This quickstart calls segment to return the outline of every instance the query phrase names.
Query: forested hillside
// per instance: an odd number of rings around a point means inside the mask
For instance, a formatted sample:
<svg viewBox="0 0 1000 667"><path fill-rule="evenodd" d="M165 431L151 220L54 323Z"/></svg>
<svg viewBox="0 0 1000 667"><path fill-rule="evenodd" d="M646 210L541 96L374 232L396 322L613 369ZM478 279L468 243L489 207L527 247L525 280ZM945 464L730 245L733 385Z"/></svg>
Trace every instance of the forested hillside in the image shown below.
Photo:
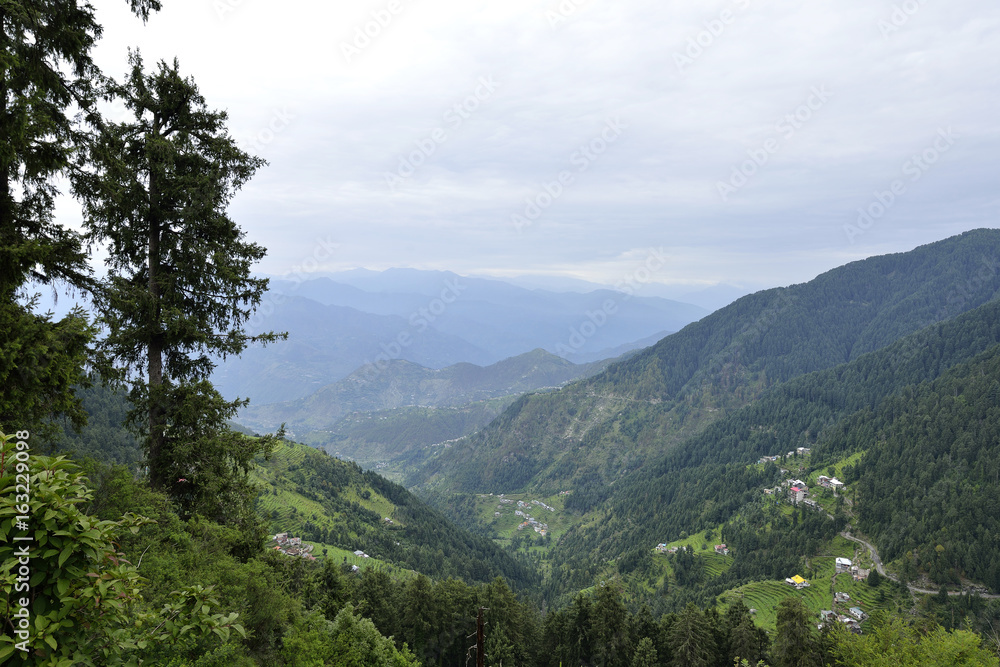
<svg viewBox="0 0 1000 667"><path fill-rule="evenodd" d="M267 457L257 457L251 478L257 486L256 506L270 533L286 532L315 543L318 550L326 546L349 552L362 550L400 568L436 577L457 577L470 582L487 582L501 575L513 586L523 590L537 578L490 541L466 533L405 489L370 471L364 471L355 463L342 461L312 447L281 441ZM125 396L100 384L77 392L90 415L87 425L78 432L67 427L61 439L53 444L51 453L69 453L81 459L85 457L98 465L123 464L134 472L141 466L142 450L136 438L121 426L131 406Z"/></svg>
<svg viewBox="0 0 1000 667"><path fill-rule="evenodd" d="M844 456L876 446L878 430L872 430L874 411L893 405L914 386L934 388L925 384L984 353L989 360L1000 356L1000 300L994 301L952 320L915 333L882 350L834 368L809 374L773 389L756 402L721 419L660 458L609 487L596 483L574 488L574 505L582 511L593 511L592 517L563 537L552 557L562 562L600 562L649 545L650 539L671 540L684 531L692 533L725 523L761 496L762 490L781 481L776 465L752 465L762 456L782 455L801 446L813 447L814 467L822 470ZM972 527L951 537L956 544L979 541ZM852 423L865 430L847 432L853 440L844 440L843 430ZM866 514L873 496L861 496L858 501ZM919 466L909 474L923 475L927 469ZM932 420L938 415L930 412L921 419ZM976 372L995 378L978 366ZM988 395L992 380L984 380ZM954 428L943 423L932 428ZM875 484L888 480L875 476ZM910 508L909 502L895 507Z"/></svg>
<svg viewBox="0 0 1000 667"><path fill-rule="evenodd" d="M770 387L803 374L851 361L931 324L948 319L986 303L998 293L1000 277L995 258L1000 256L1000 230L977 230L904 253L871 258L832 270L807 283L749 295L590 379L573 384L554 394L529 396L517 402L485 430L457 444L409 480L411 484L469 492L500 491L585 484L594 479L609 483L692 435L724 413L750 403Z"/></svg>
<svg viewBox="0 0 1000 667"><path fill-rule="evenodd" d="M936 381L908 387L885 400L876 410L860 412L840 423L818 449L819 456L831 460L856 452L865 452L856 463L845 470L846 480L857 483L858 527L872 537L886 561L899 560L903 577L912 581L923 570L935 584L959 583L962 576L985 584L995 592L1000 591L1000 348L995 348L946 373Z"/></svg>

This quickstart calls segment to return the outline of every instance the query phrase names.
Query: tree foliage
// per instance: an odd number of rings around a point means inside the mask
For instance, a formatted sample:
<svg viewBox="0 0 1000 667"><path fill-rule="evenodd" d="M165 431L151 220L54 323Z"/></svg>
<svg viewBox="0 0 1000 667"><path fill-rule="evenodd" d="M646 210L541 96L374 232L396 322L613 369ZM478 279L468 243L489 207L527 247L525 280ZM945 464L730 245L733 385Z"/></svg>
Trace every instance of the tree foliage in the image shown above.
<svg viewBox="0 0 1000 667"><path fill-rule="evenodd" d="M117 543L123 530L134 533L151 520L129 512L117 520L100 520L83 512L82 507L94 497L77 465L63 457L34 456L29 449L30 438L18 440L0 433L0 564L0 578L4 591L4 634L0 644L0 661L9 660L25 665L103 665L136 664L142 659L168 651L199 653L216 641L227 642L231 630L243 631L234 614L212 613L218 604L211 587L191 586L172 592L172 599L160 609L150 609L141 596L144 581L135 565L126 560Z"/></svg>

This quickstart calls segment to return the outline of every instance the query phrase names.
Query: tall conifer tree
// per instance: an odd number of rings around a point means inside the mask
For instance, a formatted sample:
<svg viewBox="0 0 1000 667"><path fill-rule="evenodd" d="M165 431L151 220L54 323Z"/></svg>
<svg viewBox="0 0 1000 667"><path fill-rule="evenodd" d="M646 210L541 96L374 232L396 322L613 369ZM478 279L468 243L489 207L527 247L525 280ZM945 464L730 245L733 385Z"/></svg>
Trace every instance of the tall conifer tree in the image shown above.
<svg viewBox="0 0 1000 667"><path fill-rule="evenodd" d="M265 162L240 150L226 131L226 113L209 110L192 79L180 76L178 63L159 62L155 73L145 74L139 53L132 53L130 74L122 84L108 82L103 94L121 99L131 114L127 122L102 124L73 187L83 202L89 241L107 245L108 282L99 295L101 322L107 333L100 347L108 362L123 370L121 378L132 385L133 421L145 437L150 484L168 491L191 511L203 512L223 521L251 519L246 473L255 455L269 443L230 432L225 424L245 401L224 401L208 380L217 358L239 353L252 341L274 341L278 334L248 335L243 328L266 289L268 280L251 277L251 266L265 255L265 248L249 241L226 211L233 196Z"/></svg>

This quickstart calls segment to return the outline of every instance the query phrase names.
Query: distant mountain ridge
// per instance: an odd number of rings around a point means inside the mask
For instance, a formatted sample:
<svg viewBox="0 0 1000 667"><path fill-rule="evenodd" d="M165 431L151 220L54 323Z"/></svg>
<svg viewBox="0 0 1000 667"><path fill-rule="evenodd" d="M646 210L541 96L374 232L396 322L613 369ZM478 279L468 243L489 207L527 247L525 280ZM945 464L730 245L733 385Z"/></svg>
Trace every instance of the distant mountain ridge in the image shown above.
<svg viewBox="0 0 1000 667"><path fill-rule="evenodd" d="M250 405L241 412L238 421L246 426L263 431L273 430L282 423L299 432L330 427L343 417L354 412L371 412L411 406L436 407L462 406L489 399L520 394L546 387L555 387L570 381L594 374L606 367L610 360L578 365L540 349L501 361L486 367L462 363L435 370L402 360L394 360L382 367L371 365L359 369L346 378L323 388L307 397L293 401L266 405Z"/></svg>
<svg viewBox="0 0 1000 667"><path fill-rule="evenodd" d="M528 289L493 280L463 277L452 273L397 269L383 272L351 271L355 284L340 283L330 277L305 280L272 280L271 289L247 327L251 332L288 331L289 339L264 348L254 347L221 363L212 379L226 397L249 397L254 403L271 403L302 398L325 385L346 377L364 364L403 360L433 369L464 362L484 366L540 348L580 364L599 360L610 351L619 353L638 348L655 336L662 336L706 315L707 309L661 298L606 290L583 293L562 293Z"/></svg>

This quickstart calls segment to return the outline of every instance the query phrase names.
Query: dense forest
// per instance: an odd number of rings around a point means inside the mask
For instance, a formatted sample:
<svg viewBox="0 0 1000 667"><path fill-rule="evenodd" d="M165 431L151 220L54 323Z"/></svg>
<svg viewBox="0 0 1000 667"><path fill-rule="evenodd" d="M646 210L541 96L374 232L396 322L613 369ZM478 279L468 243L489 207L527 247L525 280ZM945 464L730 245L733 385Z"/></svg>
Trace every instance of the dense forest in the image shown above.
<svg viewBox="0 0 1000 667"><path fill-rule="evenodd" d="M577 596L563 609L544 615L509 589L501 578L471 586L457 579L433 580L421 575L397 577L372 567L356 572L331 560L311 561L262 550L242 557L234 555L241 538L231 530L202 518L180 519L166 496L147 487L123 467L90 466L88 490L79 485L80 477L74 466L35 456L38 469L61 470L67 483L77 482L76 488L52 488L79 508L52 518L59 524L87 516L115 530L119 558L141 563L141 595L96 616L79 606L74 619L92 618L87 629L47 635L59 639L59 645L85 650L88 664L113 664L230 665L445 665L462 664L470 656L468 635L474 632L478 609L486 609L486 665L728 665L738 658L778 665L869 665L867 653L882 651L889 640L904 664L945 665L997 665L997 661L969 631L907 627L885 618L863 636L853 636L835 624L818 633L810 614L793 597L782 603L773 636L756 627L749 608L737 602L724 610L687 605L675 612L653 615L647 607L631 612L625 604L619 584L613 581ZM133 606L161 608L175 619L191 613L196 631L182 632L143 628L153 618L138 612ZM136 531L124 530L120 518L137 514L153 520ZM108 590L118 589L110 562L102 568ZM81 582L75 582L63 593L83 592ZM733 542L744 546L749 538L731 534ZM185 600L198 601L197 615ZM76 555L62 565L76 567Z"/></svg>
<svg viewBox="0 0 1000 667"><path fill-rule="evenodd" d="M883 403L890 406L917 386L933 392L938 385L926 384L954 367L962 368L980 353L991 360L1000 354L1000 304L992 302L957 318L909 336L883 350L865 355L850 363L797 378L768 392L758 401L719 420L657 460L609 487L597 481L574 491L581 509L593 511L595 518L564 535L552 558L576 563L586 551L595 560L613 558L632 549L648 546L651 534L659 539L673 539L683 531L694 532L722 524L760 496L762 489L781 480L776 464L753 466L759 457L788 452L802 445L813 445L815 469L823 469L845 455L868 448L873 457L881 450L873 428L873 414ZM980 540L979 523L969 522L963 531L952 525L948 542L955 545L975 543ZM958 462L936 462L942 474L965 474ZM904 472L918 476L926 473L927 467L895 468L890 479ZM992 380L986 380L984 400L988 400ZM887 532L898 529L885 515ZM888 466L899 465L899 460L888 454ZM564 591L572 591L576 582L567 581ZM844 446L845 428L853 448ZM941 434L956 427L941 425Z"/></svg>

